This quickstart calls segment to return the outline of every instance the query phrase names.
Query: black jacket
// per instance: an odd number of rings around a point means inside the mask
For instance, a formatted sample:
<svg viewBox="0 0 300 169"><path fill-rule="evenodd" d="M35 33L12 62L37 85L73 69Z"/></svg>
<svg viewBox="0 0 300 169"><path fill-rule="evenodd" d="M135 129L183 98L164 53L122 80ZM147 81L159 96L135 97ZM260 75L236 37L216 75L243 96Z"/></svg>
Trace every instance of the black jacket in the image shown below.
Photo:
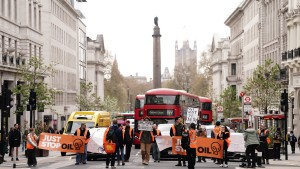
<svg viewBox="0 0 300 169"><path fill-rule="evenodd" d="M13 131L9 133L9 145L13 147L19 147L21 143L21 133L18 129L14 129Z"/></svg>

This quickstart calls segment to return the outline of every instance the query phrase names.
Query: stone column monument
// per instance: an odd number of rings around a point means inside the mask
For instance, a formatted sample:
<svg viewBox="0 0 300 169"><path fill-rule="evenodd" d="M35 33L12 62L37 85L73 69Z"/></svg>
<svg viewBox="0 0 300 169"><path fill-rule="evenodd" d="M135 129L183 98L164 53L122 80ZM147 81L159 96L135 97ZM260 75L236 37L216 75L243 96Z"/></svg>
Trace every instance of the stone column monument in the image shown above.
<svg viewBox="0 0 300 169"><path fill-rule="evenodd" d="M158 17L155 17L154 20L155 26L153 30L154 30L154 32L152 36L153 38L153 88L160 88L161 86L161 52L160 37L161 37L160 33L160 29L158 25Z"/></svg>

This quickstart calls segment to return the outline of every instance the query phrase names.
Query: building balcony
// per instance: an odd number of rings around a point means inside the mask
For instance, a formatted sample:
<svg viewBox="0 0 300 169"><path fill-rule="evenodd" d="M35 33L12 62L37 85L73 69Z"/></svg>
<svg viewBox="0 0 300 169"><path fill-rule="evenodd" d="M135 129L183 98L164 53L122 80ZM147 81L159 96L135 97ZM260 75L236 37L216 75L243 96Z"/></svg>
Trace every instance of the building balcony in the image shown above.
<svg viewBox="0 0 300 169"><path fill-rule="evenodd" d="M229 75L231 76L227 76L226 79L227 82L237 82L237 76L235 75Z"/></svg>
<svg viewBox="0 0 300 169"><path fill-rule="evenodd" d="M297 49L290 50L283 53L282 54L282 65L285 67L299 67L300 65L300 48L295 48Z"/></svg>

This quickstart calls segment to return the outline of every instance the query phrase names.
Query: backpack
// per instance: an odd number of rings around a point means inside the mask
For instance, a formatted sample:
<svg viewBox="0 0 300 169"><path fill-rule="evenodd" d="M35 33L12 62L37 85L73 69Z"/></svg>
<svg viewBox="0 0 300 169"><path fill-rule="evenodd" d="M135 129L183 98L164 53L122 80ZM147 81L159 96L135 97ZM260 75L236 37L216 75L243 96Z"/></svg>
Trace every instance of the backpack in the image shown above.
<svg viewBox="0 0 300 169"><path fill-rule="evenodd" d="M182 134L181 142L181 146L184 150L185 149L189 148L190 140L189 136L189 132L187 131L183 131Z"/></svg>
<svg viewBox="0 0 300 169"><path fill-rule="evenodd" d="M108 133L107 131L106 140L109 141L109 140L112 141L114 143L116 143L117 140L116 133L115 129L114 129L112 125L109 129Z"/></svg>
<svg viewBox="0 0 300 169"><path fill-rule="evenodd" d="M293 142L297 142L297 138L293 135L292 140Z"/></svg>

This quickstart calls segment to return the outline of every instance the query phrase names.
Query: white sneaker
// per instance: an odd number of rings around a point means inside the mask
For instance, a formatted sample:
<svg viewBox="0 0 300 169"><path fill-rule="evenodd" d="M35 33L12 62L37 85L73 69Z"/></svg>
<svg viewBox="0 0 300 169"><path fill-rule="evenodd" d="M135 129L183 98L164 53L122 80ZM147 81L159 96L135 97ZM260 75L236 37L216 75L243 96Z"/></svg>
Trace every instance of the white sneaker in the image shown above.
<svg viewBox="0 0 300 169"><path fill-rule="evenodd" d="M220 167L223 167L223 164L220 164Z"/></svg>
<svg viewBox="0 0 300 169"><path fill-rule="evenodd" d="M228 168L228 165L226 164L223 165L224 168Z"/></svg>

